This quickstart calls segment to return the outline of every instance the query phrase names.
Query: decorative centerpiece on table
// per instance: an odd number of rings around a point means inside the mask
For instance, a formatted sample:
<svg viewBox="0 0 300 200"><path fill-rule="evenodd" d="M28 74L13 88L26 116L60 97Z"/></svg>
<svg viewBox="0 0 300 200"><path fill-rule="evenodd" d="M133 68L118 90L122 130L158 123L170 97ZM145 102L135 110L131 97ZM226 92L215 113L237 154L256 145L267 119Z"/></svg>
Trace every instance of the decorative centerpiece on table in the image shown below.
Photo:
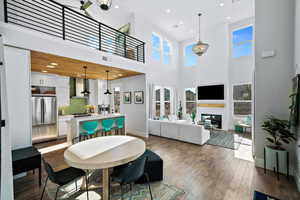
<svg viewBox="0 0 300 200"><path fill-rule="evenodd" d="M279 119L273 116L268 116L262 125L262 129L264 130L267 135L266 139L269 144L265 148L265 165L269 164L269 168L274 169L278 167L281 172L287 171L289 163L288 162L288 152L283 146L284 144L287 145L291 143L296 140L295 134L290 131L290 121L286 120Z"/></svg>
<svg viewBox="0 0 300 200"><path fill-rule="evenodd" d="M95 107L92 105L86 105L86 109L87 113L95 113Z"/></svg>

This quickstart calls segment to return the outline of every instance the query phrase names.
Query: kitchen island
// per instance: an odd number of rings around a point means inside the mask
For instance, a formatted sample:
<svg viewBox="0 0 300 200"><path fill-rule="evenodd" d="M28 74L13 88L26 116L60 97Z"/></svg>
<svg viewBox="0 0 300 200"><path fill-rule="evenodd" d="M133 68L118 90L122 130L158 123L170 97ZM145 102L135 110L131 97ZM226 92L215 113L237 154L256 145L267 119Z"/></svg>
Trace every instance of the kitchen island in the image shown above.
<svg viewBox="0 0 300 200"><path fill-rule="evenodd" d="M79 136L81 130L81 126L83 122L90 121L98 121L98 126L97 130L101 130L102 128L101 121L107 119L113 119L123 117L125 118L125 115L121 114L108 114L104 115L96 114L92 114L91 116L75 117L71 120L71 131L68 133L67 138L67 142L69 146L72 145L72 140L77 137ZM125 119L124 126L124 130L126 136L126 121Z"/></svg>

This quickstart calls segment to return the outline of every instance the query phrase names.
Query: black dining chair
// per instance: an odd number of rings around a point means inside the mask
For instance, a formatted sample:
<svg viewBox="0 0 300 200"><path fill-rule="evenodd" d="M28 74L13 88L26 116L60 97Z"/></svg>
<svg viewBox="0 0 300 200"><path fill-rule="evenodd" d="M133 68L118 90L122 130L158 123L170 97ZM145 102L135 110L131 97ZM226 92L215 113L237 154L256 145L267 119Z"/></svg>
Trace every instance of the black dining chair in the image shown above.
<svg viewBox="0 0 300 200"><path fill-rule="evenodd" d="M77 179L79 179L81 177L85 176L86 184L87 199L89 199L88 190L88 181L86 173L83 170L71 167L58 171L54 172L53 168L51 167L49 163L48 163L43 159L42 158L44 166L47 173L47 176L45 184L42 192L41 199L42 200L44 195L44 194L48 179L49 179L54 183L58 185L55 196L55 200L57 199L58 192L60 188L61 187L65 185L74 181L75 182L76 190L77 192Z"/></svg>
<svg viewBox="0 0 300 200"><path fill-rule="evenodd" d="M144 158L139 158L136 160L125 165L120 166L115 168L114 169L113 173L111 175L111 181L120 184L121 190L121 199L123 200L123 186L125 186L129 185L131 194L132 196L132 185L142 177L144 176L146 178L151 198L151 200L153 199L152 194L148 173L145 170L147 169L145 168L147 161L147 157L142 157Z"/></svg>

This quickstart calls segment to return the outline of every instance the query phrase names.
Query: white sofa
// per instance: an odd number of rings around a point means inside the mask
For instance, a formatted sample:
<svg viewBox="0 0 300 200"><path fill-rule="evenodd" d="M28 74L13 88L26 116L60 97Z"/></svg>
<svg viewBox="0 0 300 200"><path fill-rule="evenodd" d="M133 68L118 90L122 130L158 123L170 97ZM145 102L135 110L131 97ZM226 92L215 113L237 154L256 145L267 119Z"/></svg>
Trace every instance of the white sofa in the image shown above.
<svg viewBox="0 0 300 200"><path fill-rule="evenodd" d="M205 129L204 126L201 126L193 124L192 123L185 120L176 120L172 121L166 120L148 120L149 126L149 134L164 137L178 140L195 144L203 145L204 144L209 140L210 136L210 131Z"/></svg>

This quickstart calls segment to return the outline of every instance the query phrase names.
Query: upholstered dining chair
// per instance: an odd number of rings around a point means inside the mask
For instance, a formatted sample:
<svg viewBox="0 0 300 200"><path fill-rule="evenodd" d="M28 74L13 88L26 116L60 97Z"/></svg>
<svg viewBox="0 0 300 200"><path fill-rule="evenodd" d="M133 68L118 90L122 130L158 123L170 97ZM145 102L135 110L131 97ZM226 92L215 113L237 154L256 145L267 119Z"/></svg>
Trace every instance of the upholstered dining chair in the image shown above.
<svg viewBox="0 0 300 200"><path fill-rule="evenodd" d="M112 174L111 175L111 180L112 182L119 183L121 188L121 199L123 200L123 186L128 185L130 186L130 191L132 196L132 185L137 181L144 176L145 177L147 181L150 194L151 200L153 200L151 188L148 173L144 170L147 168L145 168L147 161L148 157L141 157L136 160L130 163L114 168L114 170Z"/></svg>
<svg viewBox="0 0 300 200"><path fill-rule="evenodd" d="M76 190L77 192L77 181L79 178L84 176L86 181L86 187L87 199L89 199L88 190L88 181L86 173L83 170L71 167L58 171L54 172L54 171L50 164L48 163L43 159L42 159L47 175L46 181L42 192L41 199L42 200L44 195L45 189L47 185L48 179L49 179L54 183L58 185L55 195L55 200L57 199L59 189L63 186L74 181L75 182Z"/></svg>

